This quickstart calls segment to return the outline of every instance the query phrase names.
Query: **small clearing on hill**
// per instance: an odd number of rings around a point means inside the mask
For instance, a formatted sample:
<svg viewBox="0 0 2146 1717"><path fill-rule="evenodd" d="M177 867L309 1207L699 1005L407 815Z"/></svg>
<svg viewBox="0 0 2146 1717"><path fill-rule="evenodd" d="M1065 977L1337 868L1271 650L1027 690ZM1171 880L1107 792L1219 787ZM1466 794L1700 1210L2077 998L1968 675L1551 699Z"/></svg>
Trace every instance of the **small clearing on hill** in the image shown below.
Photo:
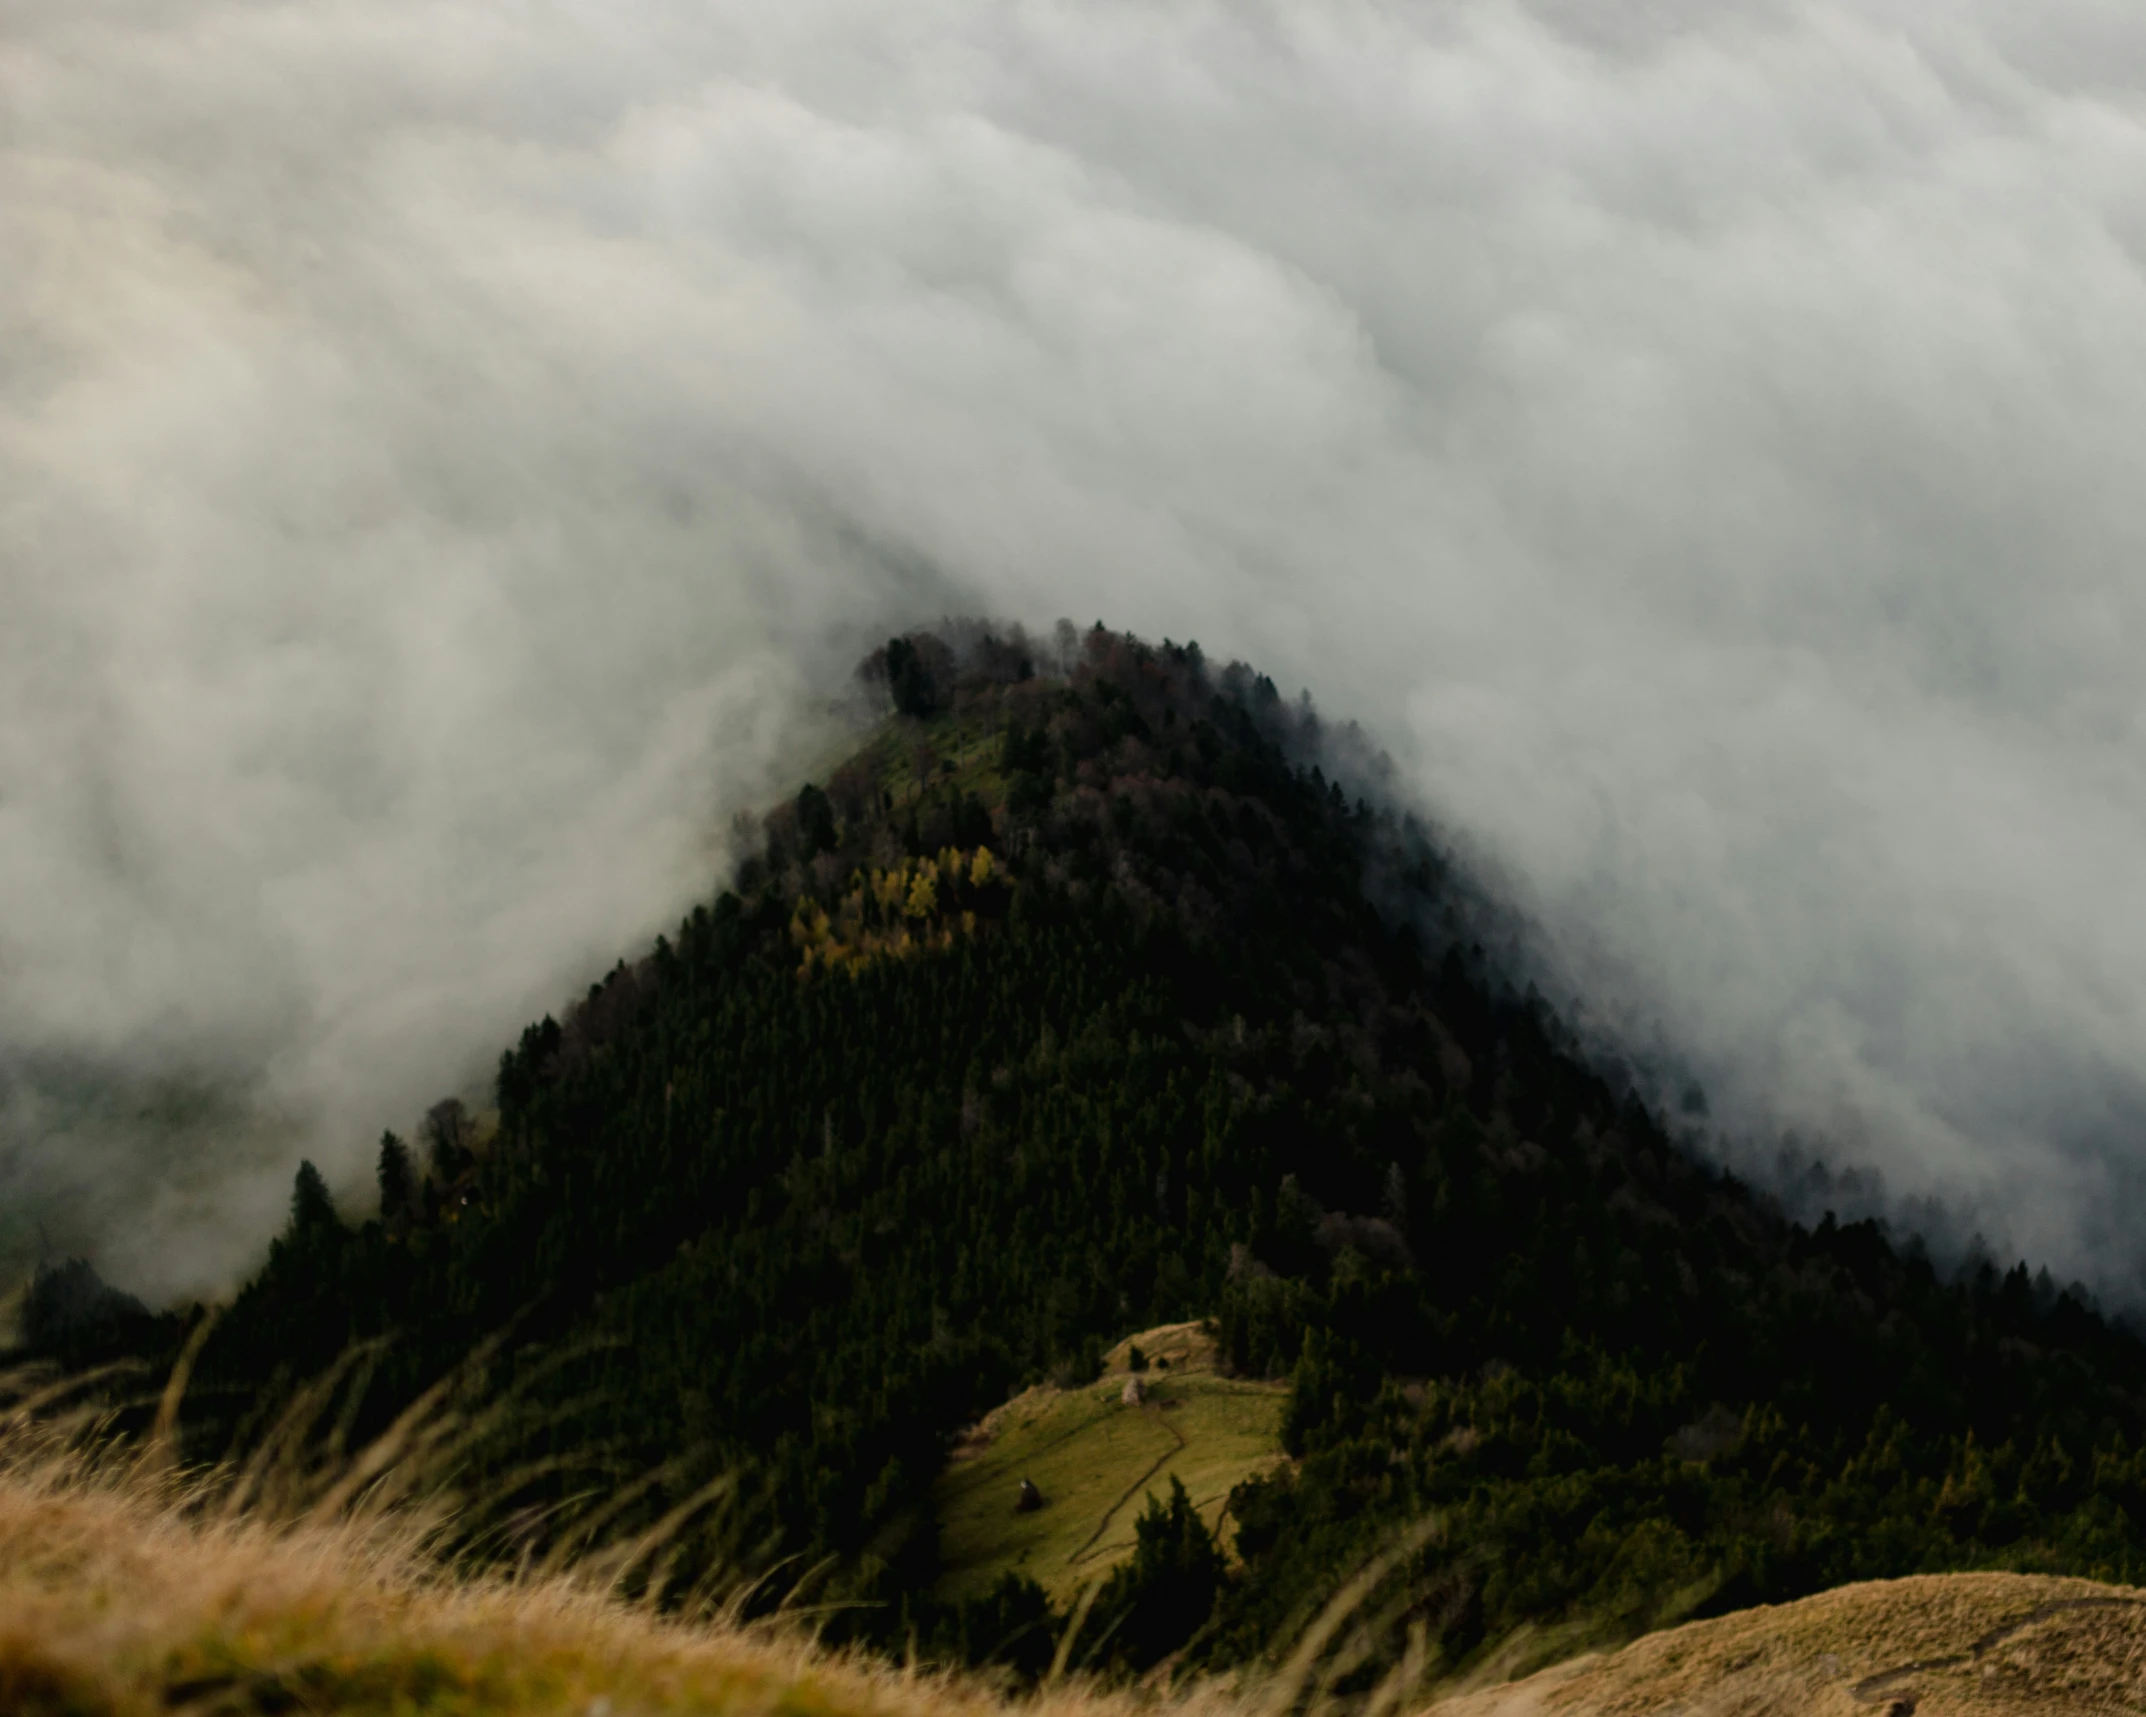
<svg viewBox="0 0 2146 1717"><path fill-rule="evenodd" d="M1150 1496L1167 1497L1172 1476L1181 1479L1203 1519L1227 1546L1229 1492L1243 1480L1284 1460L1278 1437L1287 1386L1222 1376L1213 1343L1195 1322L1143 1331L1110 1350L1099 1381L1073 1389L1034 1387L997 1409L959 1441L936 1490L945 1571L938 1590L951 1599L986 1591L1007 1571L1026 1574L1063 1602L1132 1553L1134 1524ZM1023 1478L1031 1479L1045 1499L1033 1512L1015 1511ZM1127 1381L1138 1375L1145 1399L1127 1402ZM1139 1348L1146 1370L1130 1371L1131 1350Z"/></svg>

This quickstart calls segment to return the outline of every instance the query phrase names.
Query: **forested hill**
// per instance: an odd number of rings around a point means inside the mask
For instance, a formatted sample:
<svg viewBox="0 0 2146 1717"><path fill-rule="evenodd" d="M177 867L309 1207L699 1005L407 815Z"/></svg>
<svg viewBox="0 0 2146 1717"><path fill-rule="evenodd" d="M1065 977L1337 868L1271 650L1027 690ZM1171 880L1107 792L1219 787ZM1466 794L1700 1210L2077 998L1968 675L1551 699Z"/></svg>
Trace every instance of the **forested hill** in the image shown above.
<svg viewBox="0 0 2146 1717"><path fill-rule="evenodd" d="M1058 1620L1018 1584L954 1610L937 1604L930 1488L953 1431L1031 1381L1092 1376L1100 1349L1130 1330L1207 1316L1238 1370L1293 1379L1284 1435L1296 1461L1234 1495L1235 1549L1226 1564L1184 1511L1158 1511L1088 1622L1099 1659L1227 1661L1264 1650L1411 1521L1436 1519L1386 1574L1388 1644L1417 1628L1455 1663L1533 1620L1624 1633L1692 1612L1919 1569L2001 1564L2127 1579L2146 1569L2146 1356L2130 1337L2021 1270L1950 1283L1870 1224L1805 1230L1682 1154L1646 1110L1589 1070L1539 1003L1484 968L1444 863L1420 829L1322 774L1315 722L1252 672L1096 629L1049 669L1020 636L912 634L865 663L891 713L855 758L775 811L736 885L500 1057L496 1119L441 1106L416 1151L382 1141L380 1214L357 1221L302 1172L290 1227L206 1344L187 1401L196 1453L258 1438L299 1384L339 1363L350 1438L379 1427L472 1353L495 1402L460 1483L516 1499L506 1554L541 1552L564 1501L599 1491L620 1519L653 1518L726 1472L738 1487L698 1515L658 1579L683 1593L707 1567L771 1571L763 1601L809 1572L812 1596L847 1599L836 1632L951 1654L1047 1661Z"/></svg>

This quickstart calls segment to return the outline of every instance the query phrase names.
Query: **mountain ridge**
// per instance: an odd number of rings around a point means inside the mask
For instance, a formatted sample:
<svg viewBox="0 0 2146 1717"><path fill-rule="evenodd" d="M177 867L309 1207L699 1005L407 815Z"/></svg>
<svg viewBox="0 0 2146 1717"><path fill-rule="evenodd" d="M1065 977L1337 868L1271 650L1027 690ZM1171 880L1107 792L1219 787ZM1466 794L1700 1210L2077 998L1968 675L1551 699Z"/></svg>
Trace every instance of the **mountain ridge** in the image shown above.
<svg viewBox="0 0 2146 1717"><path fill-rule="evenodd" d="M346 1438L379 1431L453 1372L493 1429L457 1481L489 1496L512 1554L546 1555L593 1487L622 1496L605 1528L624 1531L688 1510L656 1600L735 1576L773 1600L805 1569L835 1610L831 1637L1038 1672L1067 1642L1124 1671L1255 1661L1367 1565L1380 1567L1380 1630L1343 1681L1425 1650L1458 1671L1527 1630L1611 1643L1694 1614L1930 1566L2018 1565L2128 1578L2146 1557L2146 1353L2077 1298L1989 1268L1955 1284L1871 1223L1801 1225L1684 1149L1638 1097L1588 1064L1548 1006L1472 942L1470 885L1418 822L1327 774L1316 717L1251 670L1095 628L1058 672L1027 639L980 626L892 639L861 670L890 715L855 757L772 812L733 887L501 1056L496 1137L445 1105L429 1121L423 1162L382 1141L383 1216L352 1226L302 1171L289 1227L202 1349L182 1432L200 1459L257 1444L302 1397ZM1225 1566L1195 1511L1160 1498L1081 1623L1022 1581L943 1604L933 1489L954 1433L1027 1382L1083 1382L1126 1331L1204 1317L1236 1373L1287 1380L1286 1467L1231 1494L1239 1566Z"/></svg>

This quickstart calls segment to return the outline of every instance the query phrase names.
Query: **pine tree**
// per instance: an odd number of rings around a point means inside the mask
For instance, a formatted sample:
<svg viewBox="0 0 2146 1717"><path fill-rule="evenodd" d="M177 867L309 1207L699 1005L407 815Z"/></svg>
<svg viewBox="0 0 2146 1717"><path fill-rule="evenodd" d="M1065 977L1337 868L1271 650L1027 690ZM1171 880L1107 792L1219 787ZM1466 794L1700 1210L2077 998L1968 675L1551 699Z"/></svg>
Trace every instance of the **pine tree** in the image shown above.
<svg viewBox="0 0 2146 1717"><path fill-rule="evenodd" d="M295 1177L291 1209L291 1231L301 1237L336 1228L338 1217L324 1179L309 1159L301 1162Z"/></svg>
<svg viewBox="0 0 2146 1717"><path fill-rule="evenodd" d="M1221 1554L1180 1480L1173 1473L1168 1501L1149 1495L1145 1511L1135 1523L1136 1548L1132 1560L1113 1573L1100 1592L1095 1606L1098 1616L1115 1629L1113 1652L1135 1669L1146 1669L1186 1644L1209 1618L1222 1585L1223 1569Z"/></svg>
<svg viewBox="0 0 2146 1717"><path fill-rule="evenodd" d="M795 805L800 839L804 853L808 857L834 848L837 843L837 826L833 806L827 794L809 782L798 794Z"/></svg>
<svg viewBox="0 0 2146 1717"><path fill-rule="evenodd" d="M470 1127L466 1108L458 1098L447 1098L436 1104L427 1113L421 1130L428 1148L429 1165L432 1178L443 1185L453 1182L470 1166L471 1156L468 1143Z"/></svg>
<svg viewBox="0 0 2146 1717"><path fill-rule="evenodd" d="M410 1151L393 1131L384 1131L381 1137L377 1170L382 1220L393 1223L407 1217L413 1207L414 1179Z"/></svg>

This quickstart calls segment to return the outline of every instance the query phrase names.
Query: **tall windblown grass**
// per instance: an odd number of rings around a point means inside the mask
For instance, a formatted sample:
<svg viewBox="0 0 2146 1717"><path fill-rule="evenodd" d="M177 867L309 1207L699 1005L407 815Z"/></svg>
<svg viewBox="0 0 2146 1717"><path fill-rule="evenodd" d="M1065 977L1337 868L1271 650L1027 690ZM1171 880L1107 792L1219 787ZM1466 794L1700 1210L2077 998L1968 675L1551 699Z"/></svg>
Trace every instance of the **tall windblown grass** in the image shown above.
<svg viewBox="0 0 2146 1717"><path fill-rule="evenodd" d="M294 1397L241 1459L191 1469L177 1462L174 1421L187 1378L184 1358L170 1379L128 1403L113 1376L53 1380L20 1371L0 1378L0 1714L51 1717L304 1712L625 1717L632 1713L767 1713L790 1717L922 1717L922 1713L1104 1717L1163 1708L1197 1717L1267 1717L1334 1710L1335 1675L1349 1666L1349 1614L1337 1606L1306 1632L1290 1660L1255 1684L1200 1683L1104 1689L1061 1666L1044 1686L1017 1699L995 1682L821 1649L798 1611L747 1622L742 1588L660 1613L648 1597L667 1539L697 1512L721 1505L721 1484L702 1486L652 1523L610 1538L601 1504L551 1536L543 1558L474 1560L464 1552L493 1529L470 1526L488 1510L454 1488L462 1456L487 1435L482 1408L466 1417L451 1379L361 1449L341 1446L336 1377ZM1423 1699L1420 1660L1347 1704L1380 1717Z"/></svg>
<svg viewBox="0 0 2146 1717"><path fill-rule="evenodd" d="M1514 1635L1442 1685L1426 1617L1438 1599L1409 1569L1437 1528L1429 1521L1398 1537L1260 1668L1232 1682L1171 1680L1166 1670L1133 1688L1082 1678L1079 1619L1063 1638L1059 1666L1041 1688L1016 1697L1001 1683L821 1648L799 1608L747 1621L746 1590L708 1591L685 1607L656 1569L683 1523L722 1503L721 1485L703 1485L650 1517L623 1488L548 1536L542 1556L498 1558L485 1497L456 1483L488 1436L486 1411L451 1379L361 1448L346 1447L348 1388L332 1378L282 1404L241 1459L188 1468L177 1459L174 1432L185 1361L169 1380L81 1377L0 1374L0 1717L261 1717L294 1712L391 1717L942 1717L1586 1717L1632 1717L1675 1708L1702 1717L1844 1717L1882 1707L2028 1717L2146 1708L2146 1593L2070 1580L1988 1573L1874 1583L1667 1631L1588 1658L1580 1633ZM1557 1657L1572 1660L1522 1683L1507 1679Z"/></svg>
<svg viewBox="0 0 2146 1717"><path fill-rule="evenodd" d="M429 1510L349 1506L394 1463L376 1449L351 1458L333 1507L323 1490L304 1509L278 1508L265 1469L184 1473L163 1460L154 1441L120 1444L98 1435L95 1415L69 1415L19 1380L0 1432L0 1712L38 1717L309 1712L603 1717L643 1712L773 1713L906 1717L927 1711L994 1717L1006 1702L989 1684L820 1651L794 1622L741 1623L733 1610L683 1622L617 1595L618 1558L566 1569L485 1574L453 1571L430 1552L441 1523ZM1106 1713L1125 1704L1067 1682L1037 1695L1032 1710Z"/></svg>

